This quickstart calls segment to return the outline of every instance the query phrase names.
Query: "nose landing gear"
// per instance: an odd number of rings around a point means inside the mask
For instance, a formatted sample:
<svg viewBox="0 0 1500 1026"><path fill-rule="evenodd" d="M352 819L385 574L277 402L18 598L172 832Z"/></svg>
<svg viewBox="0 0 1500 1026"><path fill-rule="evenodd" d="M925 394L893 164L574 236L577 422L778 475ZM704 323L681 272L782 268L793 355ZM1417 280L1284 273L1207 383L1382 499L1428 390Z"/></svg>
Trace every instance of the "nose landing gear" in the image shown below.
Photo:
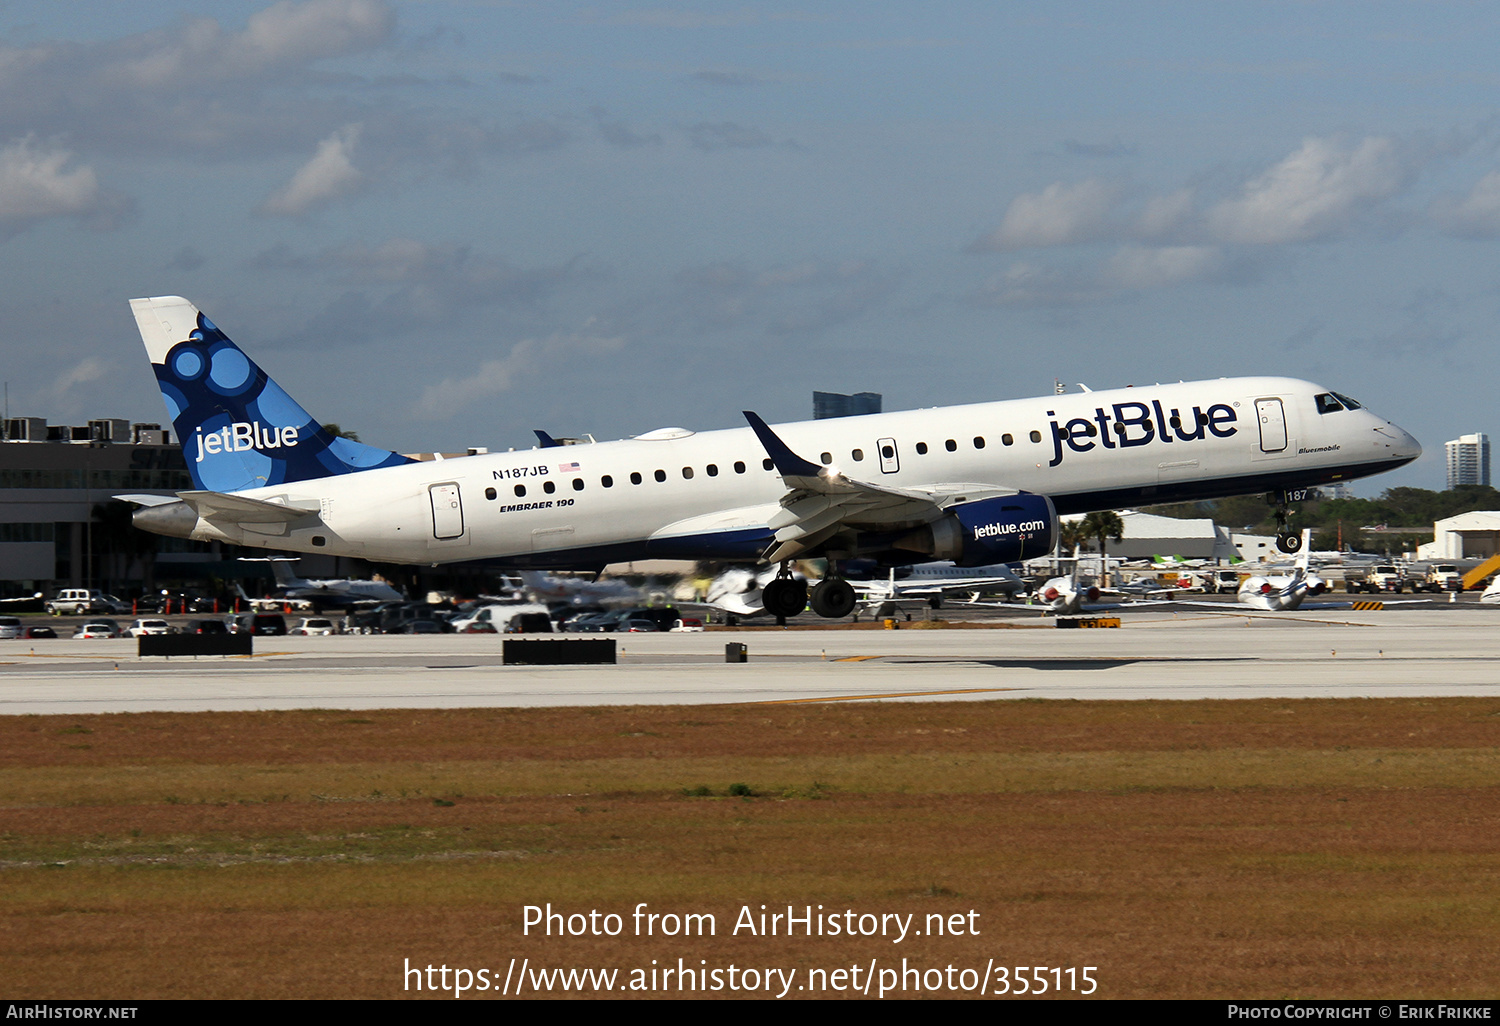
<svg viewBox="0 0 1500 1026"><path fill-rule="evenodd" d="M1290 527L1288 521L1296 512L1290 508L1292 503L1305 501L1309 496L1310 489L1292 489L1271 493L1267 499L1276 509L1276 520L1277 524L1276 541L1277 547L1282 553L1293 554L1302 548L1302 536Z"/></svg>

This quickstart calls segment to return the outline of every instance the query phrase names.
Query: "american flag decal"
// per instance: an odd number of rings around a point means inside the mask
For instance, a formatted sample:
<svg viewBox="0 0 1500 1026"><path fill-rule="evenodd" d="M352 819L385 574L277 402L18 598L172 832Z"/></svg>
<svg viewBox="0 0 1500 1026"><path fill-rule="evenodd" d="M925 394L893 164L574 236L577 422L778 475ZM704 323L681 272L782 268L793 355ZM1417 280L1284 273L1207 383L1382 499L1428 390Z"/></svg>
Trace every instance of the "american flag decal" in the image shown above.
<svg viewBox="0 0 1500 1026"><path fill-rule="evenodd" d="M578 472L580 468L579 464L576 462L572 462L568 463L562 464L559 467L559 472Z"/></svg>

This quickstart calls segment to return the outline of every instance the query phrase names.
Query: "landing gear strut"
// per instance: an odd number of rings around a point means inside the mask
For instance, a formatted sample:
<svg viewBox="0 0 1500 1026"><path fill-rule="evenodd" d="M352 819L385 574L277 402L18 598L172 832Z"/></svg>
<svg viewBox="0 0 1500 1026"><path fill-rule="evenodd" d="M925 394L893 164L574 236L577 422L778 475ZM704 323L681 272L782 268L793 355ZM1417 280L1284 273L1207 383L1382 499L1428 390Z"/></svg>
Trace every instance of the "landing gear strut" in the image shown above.
<svg viewBox="0 0 1500 1026"><path fill-rule="evenodd" d="M1268 497L1276 508L1276 519L1277 525L1276 540L1277 548L1284 553L1291 554L1298 552L1302 546L1302 537L1290 527L1288 521L1295 511L1289 508L1292 503L1303 501L1308 497L1308 489L1281 490Z"/></svg>

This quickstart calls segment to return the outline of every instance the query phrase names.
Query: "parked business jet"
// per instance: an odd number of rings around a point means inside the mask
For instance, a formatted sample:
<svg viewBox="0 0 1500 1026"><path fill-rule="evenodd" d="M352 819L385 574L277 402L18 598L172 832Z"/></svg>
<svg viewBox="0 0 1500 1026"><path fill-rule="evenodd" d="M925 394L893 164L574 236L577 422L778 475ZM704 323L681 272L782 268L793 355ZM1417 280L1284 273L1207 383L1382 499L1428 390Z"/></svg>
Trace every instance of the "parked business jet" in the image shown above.
<svg viewBox="0 0 1500 1026"><path fill-rule="evenodd" d="M1242 604L1268 611L1289 611L1298 609L1307 598L1320 595L1328 589L1327 581L1309 569L1310 548L1306 546L1290 574L1249 576L1242 582L1238 592L1238 601ZM1303 531L1304 546L1310 545L1310 531Z"/></svg>
<svg viewBox="0 0 1500 1026"><path fill-rule="evenodd" d="M940 609L945 599L966 595L976 602L981 595L998 592L1011 596L1025 589L1025 585L1008 566L1003 564L964 568L948 560L914 565L908 575L902 577L892 568L884 579L878 578L865 582L850 582L869 612L875 615L890 604L914 600L924 601L934 609Z"/></svg>
<svg viewBox="0 0 1500 1026"><path fill-rule="evenodd" d="M761 596L769 612L792 616L809 601L806 586L788 575L792 559L874 557L893 565L947 559L963 567L1013 562L1047 554L1056 542L1058 514L1276 490L1282 519L1310 487L1375 474L1407 464L1422 452L1414 437L1344 396L1307 382L1283 378L1222 379L842 418L771 427L747 411L750 428L701 432L669 427L622 441L422 461L331 435L189 302L178 296L132 300L133 311L196 487L176 497L121 496L148 507L135 512L137 527L172 536L395 562L436 564L487 557L527 568L596 569L609 562L658 557L758 561L782 568ZM824 616L846 616L856 596L836 571L812 590L811 606ZM1282 531L1282 546L1290 552L1301 539Z"/></svg>
<svg viewBox="0 0 1500 1026"><path fill-rule="evenodd" d="M293 573L291 564L297 561L295 557L270 557L263 560L256 560L245 557L241 561L250 562L262 561L270 563L277 587L284 598L311 603L316 611L326 607L350 607L354 605L404 601L404 596L387 582L359 579L303 579Z"/></svg>

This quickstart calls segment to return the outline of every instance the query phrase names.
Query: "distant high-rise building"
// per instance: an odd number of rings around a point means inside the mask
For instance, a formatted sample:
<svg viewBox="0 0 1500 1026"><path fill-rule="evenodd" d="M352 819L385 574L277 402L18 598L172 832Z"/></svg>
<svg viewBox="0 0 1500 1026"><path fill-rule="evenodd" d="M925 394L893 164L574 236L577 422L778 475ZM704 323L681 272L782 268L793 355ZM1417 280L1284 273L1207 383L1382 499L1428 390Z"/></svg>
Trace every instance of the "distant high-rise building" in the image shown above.
<svg viewBox="0 0 1500 1026"><path fill-rule="evenodd" d="M813 395L814 409L814 419L823 419L880 413L882 409L882 395L878 393L864 392L851 395L815 391Z"/></svg>
<svg viewBox="0 0 1500 1026"><path fill-rule="evenodd" d="M1447 487L1451 489L1460 485L1490 485L1490 443L1487 434L1469 434L1446 443L1447 473Z"/></svg>

